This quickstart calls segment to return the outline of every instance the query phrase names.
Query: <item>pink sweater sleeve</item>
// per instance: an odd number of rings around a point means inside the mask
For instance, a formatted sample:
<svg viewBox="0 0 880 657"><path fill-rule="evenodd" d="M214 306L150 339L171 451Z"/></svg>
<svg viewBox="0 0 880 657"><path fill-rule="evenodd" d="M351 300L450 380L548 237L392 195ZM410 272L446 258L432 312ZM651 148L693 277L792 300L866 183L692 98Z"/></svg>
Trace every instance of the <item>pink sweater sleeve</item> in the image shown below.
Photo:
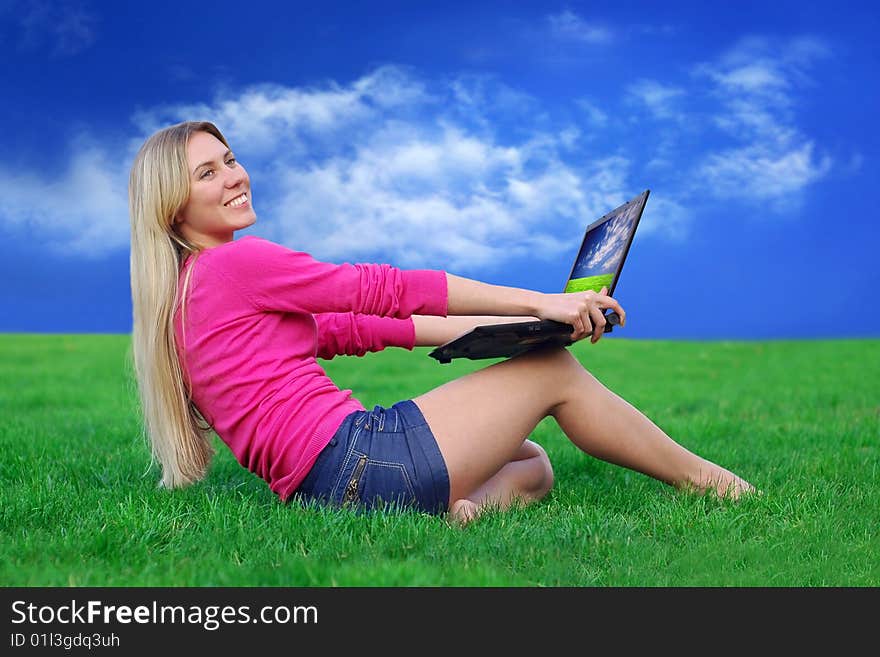
<svg viewBox="0 0 880 657"><path fill-rule="evenodd" d="M362 356L368 352L378 352L389 346L401 347L412 350L415 343L415 328L411 318L401 319L351 313L321 313L314 315L317 326L317 357L329 360L338 355L351 355Z"/></svg>
<svg viewBox="0 0 880 657"><path fill-rule="evenodd" d="M402 270L386 264L334 264L318 261L306 253L292 250L253 235L236 240L233 247L217 249L211 264L259 310L305 313L348 312L405 319L413 314L446 316L448 307L446 276L444 272L433 270Z"/></svg>

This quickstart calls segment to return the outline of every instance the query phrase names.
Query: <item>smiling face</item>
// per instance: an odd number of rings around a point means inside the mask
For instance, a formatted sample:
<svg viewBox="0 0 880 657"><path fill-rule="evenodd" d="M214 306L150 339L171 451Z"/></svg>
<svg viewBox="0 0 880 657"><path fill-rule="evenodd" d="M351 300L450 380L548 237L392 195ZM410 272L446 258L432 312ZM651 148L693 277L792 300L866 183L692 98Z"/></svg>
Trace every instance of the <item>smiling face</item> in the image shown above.
<svg viewBox="0 0 880 657"><path fill-rule="evenodd" d="M237 163L231 151L217 137L205 132L194 132L187 143L187 156L190 191L188 200L175 219L178 231L187 240L204 248L210 248L233 240L234 231L250 226L257 220L252 206L249 178L245 169Z"/></svg>

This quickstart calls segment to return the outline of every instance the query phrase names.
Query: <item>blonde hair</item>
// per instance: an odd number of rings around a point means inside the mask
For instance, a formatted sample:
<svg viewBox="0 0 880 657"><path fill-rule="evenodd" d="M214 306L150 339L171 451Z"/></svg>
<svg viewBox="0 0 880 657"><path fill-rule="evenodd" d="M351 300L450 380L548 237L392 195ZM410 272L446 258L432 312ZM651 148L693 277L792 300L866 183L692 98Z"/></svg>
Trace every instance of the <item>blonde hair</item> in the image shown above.
<svg viewBox="0 0 880 657"><path fill-rule="evenodd" d="M181 298L178 294L180 265L189 253L197 257L202 247L187 240L176 231L174 219L187 201L190 191L186 148L191 135L196 132L205 132L214 136L229 148L226 139L211 122L184 122L159 131L147 139L135 157L129 180L129 206L131 226L131 248L130 265L133 317L131 352L139 393L144 431L149 441L153 458L161 467L161 485L170 488L185 486L203 478L213 455L209 426L192 400L191 386L186 380L176 351L173 318L179 302L183 313L193 266L189 267ZM181 321L185 331L185 313Z"/></svg>

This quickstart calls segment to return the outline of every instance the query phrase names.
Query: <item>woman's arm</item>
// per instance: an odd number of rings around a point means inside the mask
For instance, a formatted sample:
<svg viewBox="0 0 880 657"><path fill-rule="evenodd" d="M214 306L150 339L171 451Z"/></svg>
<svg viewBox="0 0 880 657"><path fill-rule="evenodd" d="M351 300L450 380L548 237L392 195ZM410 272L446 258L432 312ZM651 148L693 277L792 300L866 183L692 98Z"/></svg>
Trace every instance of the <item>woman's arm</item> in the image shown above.
<svg viewBox="0 0 880 657"><path fill-rule="evenodd" d="M494 285L453 275L447 272L448 306L447 315L522 316L535 317L541 302L542 293L524 289Z"/></svg>
<svg viewBox="0 0 880 657"><path fill-rule="evenodd" d="M415 346L439 346L454 339L480 325L532 321L537 318L530 316L451 316L445 317L433 316L413 315L412 319L415 330Z"/></svg>
<svg viewBox="0 0 880 657"><path fill-rule="evenodd" d="M338 355L347 355L362 356L369 352L378 352L389 346L412 349L414 336L413 323L410 318L401 319L348 312L346 313L317 313L313 315L317 326L317 345L316 354L318 358L329 360Z"/></svg>
<svg viewBox="0 0 880 657"><path fill-rule="evenodd" d="M446 273L448 296L447 315L473 315L532 316L542 320L547 319L569 324L573 327L572 340L579 340L591 334L593 343L602 337L606 321L603 311L612 308L619 316L621 325L625 324L625 313L616 300L606 294L606 287L597 293L593 291L548 294L530 290L493 285Z"/></svg>

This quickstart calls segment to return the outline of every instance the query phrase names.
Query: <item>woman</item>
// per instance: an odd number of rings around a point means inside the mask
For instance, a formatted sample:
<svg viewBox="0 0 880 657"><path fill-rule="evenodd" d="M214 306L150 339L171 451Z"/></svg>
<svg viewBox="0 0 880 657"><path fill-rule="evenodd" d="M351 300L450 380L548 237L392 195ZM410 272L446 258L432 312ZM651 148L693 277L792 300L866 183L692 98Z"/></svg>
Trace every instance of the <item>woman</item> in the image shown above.
<svg viewBox="0 0 880 657"><path fill-rule="evenodd" d="M525 438L543 417L552 416L574 444L589 455L647 474L671 485L735 498L754 488L734 474L684 449L627 402L607 390L563 348L533 351L490 366L391 407L369 410L328 378L315 359L399 347L440 344L475 325L528 317L561 321L574 325L573 340L603 337L603 309L615 309L625 324L625 313L616 300L602 293L549 294L482 283L435 270L402 270L386 265L332 265L251 235L234 241L234 233L256 222L248 173L235 159L223 135L213 124L186 122L159 131L146 141L133 163L129 187L132 240L133 352L146 430L166 487L187 485L203 477L212 456L208 430L213 429L245 467L265 479L278 497L371 507L382 503L408 505L430 513L448 512L453 521L469 522L489 505L502 509L543 498L553 485L552 468L543 448Z"/></svg>

